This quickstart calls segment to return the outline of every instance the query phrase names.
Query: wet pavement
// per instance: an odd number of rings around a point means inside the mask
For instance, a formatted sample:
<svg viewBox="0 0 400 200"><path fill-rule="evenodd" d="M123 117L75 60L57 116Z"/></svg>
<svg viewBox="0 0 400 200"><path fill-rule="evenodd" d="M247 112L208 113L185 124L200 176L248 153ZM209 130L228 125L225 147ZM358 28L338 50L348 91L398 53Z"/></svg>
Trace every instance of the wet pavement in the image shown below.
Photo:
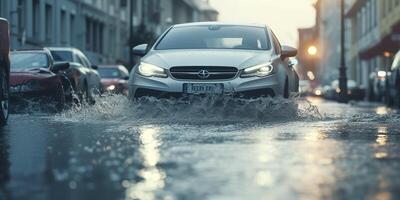
<svg viewBox="0 0 400 200"><path fill-rule="evenodd" d="M58 114L24 114L12 115L7 126L0 131L0 199L61 200L66 199L139 199L143 200L202 199L376 199L400 199L400 114L381 105L365 103L339 104L314 98L308 100L274 100L270 99L246 100L212 98L183 100L165 100L145 99L131 104L124 97L112 96L98 100L95 106L78 108Z"/></svg>

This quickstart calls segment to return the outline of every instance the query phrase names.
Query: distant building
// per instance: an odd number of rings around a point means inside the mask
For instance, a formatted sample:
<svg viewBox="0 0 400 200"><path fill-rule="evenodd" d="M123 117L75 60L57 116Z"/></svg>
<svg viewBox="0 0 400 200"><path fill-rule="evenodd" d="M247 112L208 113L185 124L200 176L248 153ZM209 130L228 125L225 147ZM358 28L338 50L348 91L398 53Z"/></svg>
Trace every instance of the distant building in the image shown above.
<svg viewBox="0 0 400 200"><path fill-rule="evenodd" d="M129 38L130 8L131 3L133 3L133 15L132 23L136 30L140 29L144 29L143 33L147 34L151 33L157 36L173 24L187 22L217 20L218 12L209 6L208 1L204 0L0 0L0 16L9 20L11 25L12 49L27 48L35 48L49 46L71 46L76 47L84 51L95 64L102 63L128 63L129 57Z"/></svg>
<svg viewBox="0 0 400 200"><path fill-rule="evenodd" d="M347 55L350 63L356 73L356 78L358 82L366 88L372 87L369 80L370 74L379 70L388 70L391 64L394 55L400 48L400 0L356 0L351 6L347 13L347 18L351 21L352 27L350 30L351 36L350 48Z"/></svg>
<svg viewBox="0 0 400 200"><path fill-rule="evenodd" d="M310 71L317 75L318 71L317 64L319 53L318 34L318 30L315 26L310 28L304 28L298 29L299 36L299 40L298 49L299 49L297 57L300 67L300 71L299 75L301 79L307 80L308 78L306 73ZM315 52L310 52L310 48L315 48Z"/></svg>
<svg viewBox="0 0 400 200"><path fill-rule="evenodd" d="M318 0L315 5L317 13L316 25L318 32L318 39L319 49L318 58L319 60L317 65L319 70L320 79L322 84L330 84L333 80L337 80L339 76L340 58L340 30L340 0ZM351 27L350 23L346 22L346 49L350 48L349 47L349 38L350 34L347 30ZM345 6L347 10L354 0L345 0ZM347 73L349 77L349 79L353 79L353 74L350 68Z"/></svg>

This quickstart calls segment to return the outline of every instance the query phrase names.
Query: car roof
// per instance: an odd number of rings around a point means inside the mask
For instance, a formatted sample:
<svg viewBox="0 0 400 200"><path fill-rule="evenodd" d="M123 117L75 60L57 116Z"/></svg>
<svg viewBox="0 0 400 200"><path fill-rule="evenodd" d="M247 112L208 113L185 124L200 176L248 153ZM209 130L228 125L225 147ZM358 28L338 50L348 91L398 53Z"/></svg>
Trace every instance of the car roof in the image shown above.
<svg viewBox="0 0 400 200"><path fill-rule="evenodd" d="M98 65L99 68L116 68L123 67L125 66L119 65Z"/></svg>
<svg viewBox="0 0 400 200"><path fill-rule="evenodd" d="M46 49L49 49L51 51L74 51L78 49L71 47L46 47Z"/></svg>
<svg viewBox="0 0 400 200"><path fill-rule="evenodd" d="M202 26L236 26L240 26L257 27L264 28L268 27L268 26L260 24L244 23L238 23L220 22L196 22L192 23L189 23L177 24L172 27L185 27Z"/></svg>
<svg viewBox="0 0 400 200"><path fill-rule="evenodd" d="M44 53L49 54L50 52L48 50L44 49L17 49L19 50L14 50L10 52L13 53Z"/></svg>

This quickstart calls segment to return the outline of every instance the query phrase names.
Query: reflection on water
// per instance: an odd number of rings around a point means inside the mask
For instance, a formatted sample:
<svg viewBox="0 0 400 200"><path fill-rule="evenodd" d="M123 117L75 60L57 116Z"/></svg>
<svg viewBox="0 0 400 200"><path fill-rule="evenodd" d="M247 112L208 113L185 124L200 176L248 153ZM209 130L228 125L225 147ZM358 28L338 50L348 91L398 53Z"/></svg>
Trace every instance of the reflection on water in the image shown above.
<svg viewBox="0 0 400 200"><path fill-rule="evenodd" d="M156 198L155 192L163 188L164 188L165 184L164 180L166 176L164 171L163 171L156 167L160 159L160 155L159 146L161 145L161 141L158 138L159 130L154 127L145 126L140 128L139 133L140 147L139 151L143 159L143 169L138 172L138 174L143 180L137 183L130 183L126 181L122 183L124 187L127 187L127 192L126 190L127 198L125 199L155 200Z"/></svg>
<svg viewBox="0 0 400 200"><path fill-rule="evenodd" d="M378 132L376 141L377 145L381 146L385 146L388 142L389 139L388 134L388 127L384 126L379 126L378 128Z"/></svg>

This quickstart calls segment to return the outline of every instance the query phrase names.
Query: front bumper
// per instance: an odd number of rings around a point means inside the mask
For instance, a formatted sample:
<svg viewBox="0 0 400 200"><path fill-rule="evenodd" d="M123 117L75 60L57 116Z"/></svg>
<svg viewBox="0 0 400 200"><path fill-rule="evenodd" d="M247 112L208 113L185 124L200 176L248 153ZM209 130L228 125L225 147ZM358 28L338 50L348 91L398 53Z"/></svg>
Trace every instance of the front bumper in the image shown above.
<svg viewBox="0 0 400 200"><path fill-rule="evenodd" d="M177 80L170 77L166 78L144 77L138 74L134 74L129 84L129 97L133 99L144 96L167 97L180 97L185 95L183 85L187 83L219 83L224 85L224 94L238 96L249 97L272 96L270 97L279 96L283 96L284 84L282 84L278 74L274 74L269 76L260 78L261 77L243 78L237 77L231 80L209 80L205 81L193 80Z"/></svg>

